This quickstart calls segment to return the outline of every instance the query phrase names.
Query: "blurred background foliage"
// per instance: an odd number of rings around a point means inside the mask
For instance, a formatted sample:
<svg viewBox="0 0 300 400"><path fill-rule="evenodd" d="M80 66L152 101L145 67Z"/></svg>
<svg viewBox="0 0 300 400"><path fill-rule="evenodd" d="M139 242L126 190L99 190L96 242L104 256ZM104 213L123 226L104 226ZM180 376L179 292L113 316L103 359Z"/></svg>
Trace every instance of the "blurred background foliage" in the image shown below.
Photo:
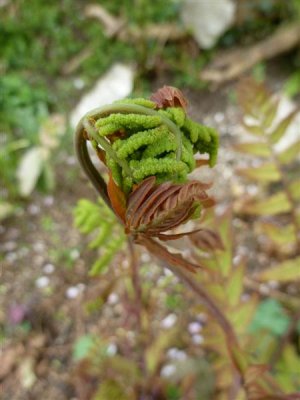
<svg viewBox="0 0 300 400"><path fill-rule="evenodd" d="M192 30L184 26L181 12L187 2L179 0L101 0L89 4L85 1L2 0L0 4L0 179L1 193L0 206L1 262L4 272L1 284L0 338L4 356L0 369L0 378L3 382L4 400L47 399L136 399L188 400L227 399L234 374L227 361L224 341L217 325L207 316L206 311L180 283L142 252L139 273L141 294L136 292L136 281L125 239L113 216L99 203L80 174L73 155L73 127L70 123L70 116L76 104L116 62L126 63L134 72L133 95L147 95L163 83L178 86L191 98L191 112L221 130L220 172L215 186L230 185L230 193L221 190L218 201L222 210L230 204L234 211L218 217L209 214L203 223L221 230L226 246L225 251L213 255L201 250L197 257L217 270L213 282L205 275L201 279L226 312L245 347L251 350L254 362L270 364L273 377L285 392L299 391L300 352L299 279L299 176L299 138L280 151L279 163L268 162L280 140L289 136L288 129L294 118L288 118L279 130L270 130L278 112L278 105L262 86L257 89L265 101L264 113L257 115L257 105L252 97L248 106L239 96L234 82L216 85L205 80L201 74L217 58L233 50L254 45L276 32L278 27L300 22L300 0L237 0L234 20L209 49L200 47ZM256 81L269 83L282 99L299 108L300 76L299 44L279 58L259 63L249 70ZM94 5L106 10L106 25L95 17ZM252 145L243 140L242 125L254 137ZM223 113L213 106L219 102L227 109ZM254 129L249 113L258 119ZM227 133L232 129L238 132L234 137ZM243 393L236 393L236 399L243 399ZM137 312L135 308L140 301L141 309ZM272 133L274 140L266 144Z"/></svg>

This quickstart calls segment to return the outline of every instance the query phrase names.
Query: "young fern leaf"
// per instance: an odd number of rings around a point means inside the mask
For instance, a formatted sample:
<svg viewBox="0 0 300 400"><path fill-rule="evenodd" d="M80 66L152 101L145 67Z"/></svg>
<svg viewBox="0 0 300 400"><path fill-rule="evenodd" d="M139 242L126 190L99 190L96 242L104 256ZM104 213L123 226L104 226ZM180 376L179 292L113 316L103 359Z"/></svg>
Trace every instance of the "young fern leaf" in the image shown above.
<svg viewBox="0 0 300 400"><path fill-rule="evenodd" d="M99 274L107 268L114 257L122 248L126 239L125 235L122 231L121 226L117 223L117 219L113 213L104 203L102 199L99 199L98 203L94 203L85 199L81 199L78 203L74 210L74 219L75 225L79 230L81 232L88 235L92 235L92 239L89 244L90 249L102 249L101 257L96 260L92 266L89 275L94 276Z"/></svg>
<svg viewBox="0 0 300 400"><path fill-rule="evenodd" d="M257 83L250 79L245 79L238 88L238 98L244 113L244 126L247 132L256 137L254 142L241 142L236 145L236 149L243 153L260 157L261 161L259 166L244 168L238 171L241 175L254 182L263 185L259 194L268 192L273 194L263 197L255 197L237 202L237 209L241 212L248 214L264 216L280 216L284 214L289 214L290 224L283 225L282 229L289 232L292 243L300 249L300 226L299 222L300 210L300 195L299 191L300 181L288 181L286 170L288 166L290 168L300 159L300 139L284 150L278 150L278 144L285 136L289 127L300 110L296 108L277 124L275 122L279 101L272 96L263 85ZM261 233L265 234L276 244L282 244L282 240L278 238L276 231L278 224L270 222L266 225L262 222L257 224ZM277 193L270 189L275 182L278 188Z"/></svg>

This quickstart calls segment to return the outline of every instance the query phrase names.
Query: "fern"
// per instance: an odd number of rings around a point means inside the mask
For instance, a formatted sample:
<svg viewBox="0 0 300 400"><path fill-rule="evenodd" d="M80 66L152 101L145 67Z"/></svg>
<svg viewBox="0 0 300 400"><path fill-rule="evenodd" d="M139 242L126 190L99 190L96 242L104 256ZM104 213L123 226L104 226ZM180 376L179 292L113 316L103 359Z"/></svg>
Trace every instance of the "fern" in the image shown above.
<svg viewBox="0 0 300 400"><path fill-rule="evenodd" d="M100 198L96 204L88 200L80 199L74 210L74 219L75 225L81 233L92 235L92 239L89 244L89 248L94 249L102 248L103 249L101 257L96 260L92 266L90 272L90 276L96 276L106 269L117 253L121 250L125 240L125 235L122 231L121 227L118 223L114 214L105 204Z"/></svg>
<svg viewBox="0 0 300 400"><path fill-rule="evenodd" d="M294 110L278 123L275 123L279 102L267 90L263 85L248 79L240 84L238 92L239 101L244 113L244 126L247 132L255 137L255 141L238 143L236 149L248 155L259 157L259 166L244 168L239 171L241 175L254 182L260 186L259 194L246 201L238 201L237 208L243 213L273 218L272 222L260 221L257 225L258 229L277 245L282 246L286 245L287 237L281 233L285 231L288 235L288 243L300 249L300 214L299 210L300 192L300 180L289 176L288 172L299 159L300 153L300 126L297 140L286 149L278 151L278 143L284 138L291 123L299 110ZM279 220L275 221L275 217L279 217L284 215L289 216L289 224L280 224Z"/></svg>
<svg viewBox="0 0 300 400"><path fill-rule="evenodd" d="M112 173L113 179L123 192L127 194L132 190L133 186L149 176L157 176L159 182L164 182L170 180L174 182L186 182L188 174L197 166L194 157L194 153L208 154L210 167L215 164L218 150L218 136L215 130L190 120L186 114L185 109L180 107L169 106L162 109L153 109L158 106L152 101L145 99L126 99L110 105L94 110L83 118L77 129L80 134L84 130L89 140L93 142L95 148L105 150L105 161Z"/></svg>

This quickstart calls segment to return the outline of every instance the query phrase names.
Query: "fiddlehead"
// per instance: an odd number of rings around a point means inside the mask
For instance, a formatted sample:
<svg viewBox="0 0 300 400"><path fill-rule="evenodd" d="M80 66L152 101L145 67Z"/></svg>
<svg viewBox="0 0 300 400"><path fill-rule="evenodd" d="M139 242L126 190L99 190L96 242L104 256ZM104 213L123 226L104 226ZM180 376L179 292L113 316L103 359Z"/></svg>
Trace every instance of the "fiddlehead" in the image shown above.
<svg viewBox="0 0 300 400"><path fill-rule="evenodd" d="M192 171L196 165L194 158L195 153L207 153L209 157L209 162L211 166L215 163L218 144L217 134L214 130L191 121L187 116L184 109L180 107L168 107L161 110L155 102L145 99L128 99L91 111L82 119L77 129L77 150L82 165L89 177L94 181L96 177L95 171L91 167L87 157L87 153L83 152L78 147L82 146L82 137L87 138L93 142L95 147L105 151L104 161L111 171L113 179L125 194L129 193L135 184L150 176L157 176L157 183L169 180L177 183L186 181L188 173Z"/></svg>

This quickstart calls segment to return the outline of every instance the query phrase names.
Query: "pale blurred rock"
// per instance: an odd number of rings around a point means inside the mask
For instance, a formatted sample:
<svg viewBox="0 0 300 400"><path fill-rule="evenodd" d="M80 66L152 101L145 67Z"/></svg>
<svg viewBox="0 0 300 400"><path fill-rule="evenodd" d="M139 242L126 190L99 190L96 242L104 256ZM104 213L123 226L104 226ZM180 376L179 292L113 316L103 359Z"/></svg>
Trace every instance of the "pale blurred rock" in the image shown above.
<svg viewBox="0 0 300 400"><path fill-rule="evenodd" d="M133 88L134 72L132 67L122 64L117 63L112 66L105 75L100 78L89 92L84 95L71 114L70 121L73 128L75 128L80 119L88 112L95 108L100 107L126 97L131 93Z"/></svg>
<svg viewBox="0 0 300 400"><path fill-rule="evenodd" d="M182 20L186 28L192 30L195 39L201 48L212 48L218 39L233 23L235 16L236 5L230 0L184 0L181 13Z"/></svg>

